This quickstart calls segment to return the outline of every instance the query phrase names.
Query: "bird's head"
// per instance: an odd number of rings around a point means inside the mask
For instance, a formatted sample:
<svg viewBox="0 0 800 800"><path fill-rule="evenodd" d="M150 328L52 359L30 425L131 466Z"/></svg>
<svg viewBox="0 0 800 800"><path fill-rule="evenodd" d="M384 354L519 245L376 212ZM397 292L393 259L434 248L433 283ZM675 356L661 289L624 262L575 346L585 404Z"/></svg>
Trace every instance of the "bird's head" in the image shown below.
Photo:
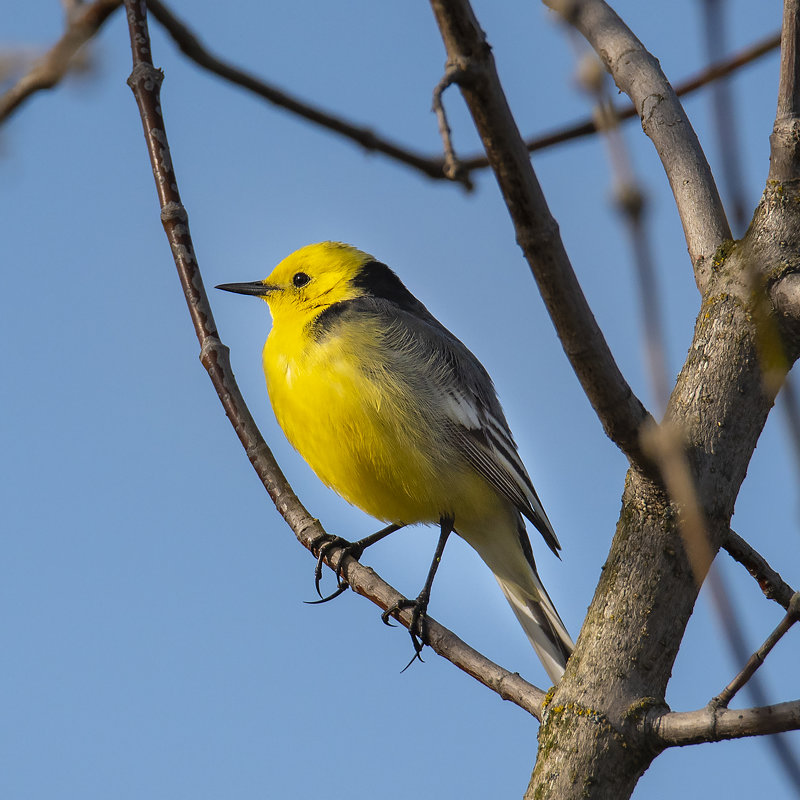
<svg viewBox="0 0 800 800"><path fill-rule="evenodd" d="M314 316L332 304L367 296L378 297L403 305L417 302L391 269L368 254L350 245L329 241L306 246L294 252L278 264L269 276L262 281L243 283L223 284L216 287L231 292L261 297L268 303L274 320L284 316Z"/></svg>

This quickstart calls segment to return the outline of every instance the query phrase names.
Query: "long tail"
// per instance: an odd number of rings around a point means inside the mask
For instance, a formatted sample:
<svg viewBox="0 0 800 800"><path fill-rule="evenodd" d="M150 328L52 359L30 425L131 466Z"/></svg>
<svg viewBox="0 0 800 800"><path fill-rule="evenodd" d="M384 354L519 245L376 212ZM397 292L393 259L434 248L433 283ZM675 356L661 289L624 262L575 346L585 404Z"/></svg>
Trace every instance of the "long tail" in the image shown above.
<svg viewBox="0 0 800 800"><path fill-rule="evenodd" d="M507 508L505 521L501 517L479 523L457 525L457 531L477 552L493 573L517 618L526 633L551 680L555 683L562 677L568 659L574 648L574 643L538 576L523 521L516 509Z"/></svg>
<svg viewBox="0 0 800 800"><path fill-rule="evenodd" d="M567 661L574 648L574 643L535 571L531 570L531 586L523 588L494 574L511 607L533 646L549 677L555 684L563 675Z"/></svg>

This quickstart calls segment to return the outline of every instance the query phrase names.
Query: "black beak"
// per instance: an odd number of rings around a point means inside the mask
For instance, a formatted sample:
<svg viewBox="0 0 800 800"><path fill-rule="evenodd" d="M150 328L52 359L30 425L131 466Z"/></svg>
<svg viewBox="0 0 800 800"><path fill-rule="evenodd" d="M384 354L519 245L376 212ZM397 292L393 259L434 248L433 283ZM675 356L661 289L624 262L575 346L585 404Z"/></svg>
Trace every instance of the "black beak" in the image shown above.
<svg viewBox="0 0 800 800"><path fill-rule="evenodd" d="M276 288L260 281L252 282L222 284L215 287L215 288L226 291L246 295L263 297Z"/></svg>

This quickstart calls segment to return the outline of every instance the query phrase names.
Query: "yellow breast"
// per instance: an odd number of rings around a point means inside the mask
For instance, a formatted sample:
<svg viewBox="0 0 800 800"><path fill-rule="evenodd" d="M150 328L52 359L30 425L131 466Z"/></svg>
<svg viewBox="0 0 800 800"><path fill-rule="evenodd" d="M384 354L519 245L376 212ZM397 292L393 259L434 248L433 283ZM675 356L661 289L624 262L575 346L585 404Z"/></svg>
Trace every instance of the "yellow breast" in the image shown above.
<svg viewBox="0 0 800 800"><path fill-rule="evenodd" d="M493 490L450 448L438 445L446 438L397 372L387 365L379 347L380 336L370 319L356 325L346 326L319 342L273 328L264 349L263 360L270 399L278 421L290 441L322 481L347 500L378 519L395 523L437 522L443 514L468 511L464 506L479 503L484 508Z"/></svg>

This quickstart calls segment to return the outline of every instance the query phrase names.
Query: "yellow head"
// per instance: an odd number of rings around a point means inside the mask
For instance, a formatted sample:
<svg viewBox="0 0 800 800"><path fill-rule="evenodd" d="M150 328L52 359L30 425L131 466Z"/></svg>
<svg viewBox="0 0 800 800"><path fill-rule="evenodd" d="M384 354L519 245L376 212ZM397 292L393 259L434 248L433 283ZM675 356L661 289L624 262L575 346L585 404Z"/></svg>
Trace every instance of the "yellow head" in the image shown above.
<svg viewBox="0 0 800 800"><path fill-rule="evenodd" d="M295 321L312 319L328 307L334 304L366 296L382 298L406 307L419 304L393 272L370 255L347 244L329 241L306 246L296 251L279 263L265 280L248 283L224 284L216 287L227 291L261 297L268 303L274 322L290 317Z"/></svg>

